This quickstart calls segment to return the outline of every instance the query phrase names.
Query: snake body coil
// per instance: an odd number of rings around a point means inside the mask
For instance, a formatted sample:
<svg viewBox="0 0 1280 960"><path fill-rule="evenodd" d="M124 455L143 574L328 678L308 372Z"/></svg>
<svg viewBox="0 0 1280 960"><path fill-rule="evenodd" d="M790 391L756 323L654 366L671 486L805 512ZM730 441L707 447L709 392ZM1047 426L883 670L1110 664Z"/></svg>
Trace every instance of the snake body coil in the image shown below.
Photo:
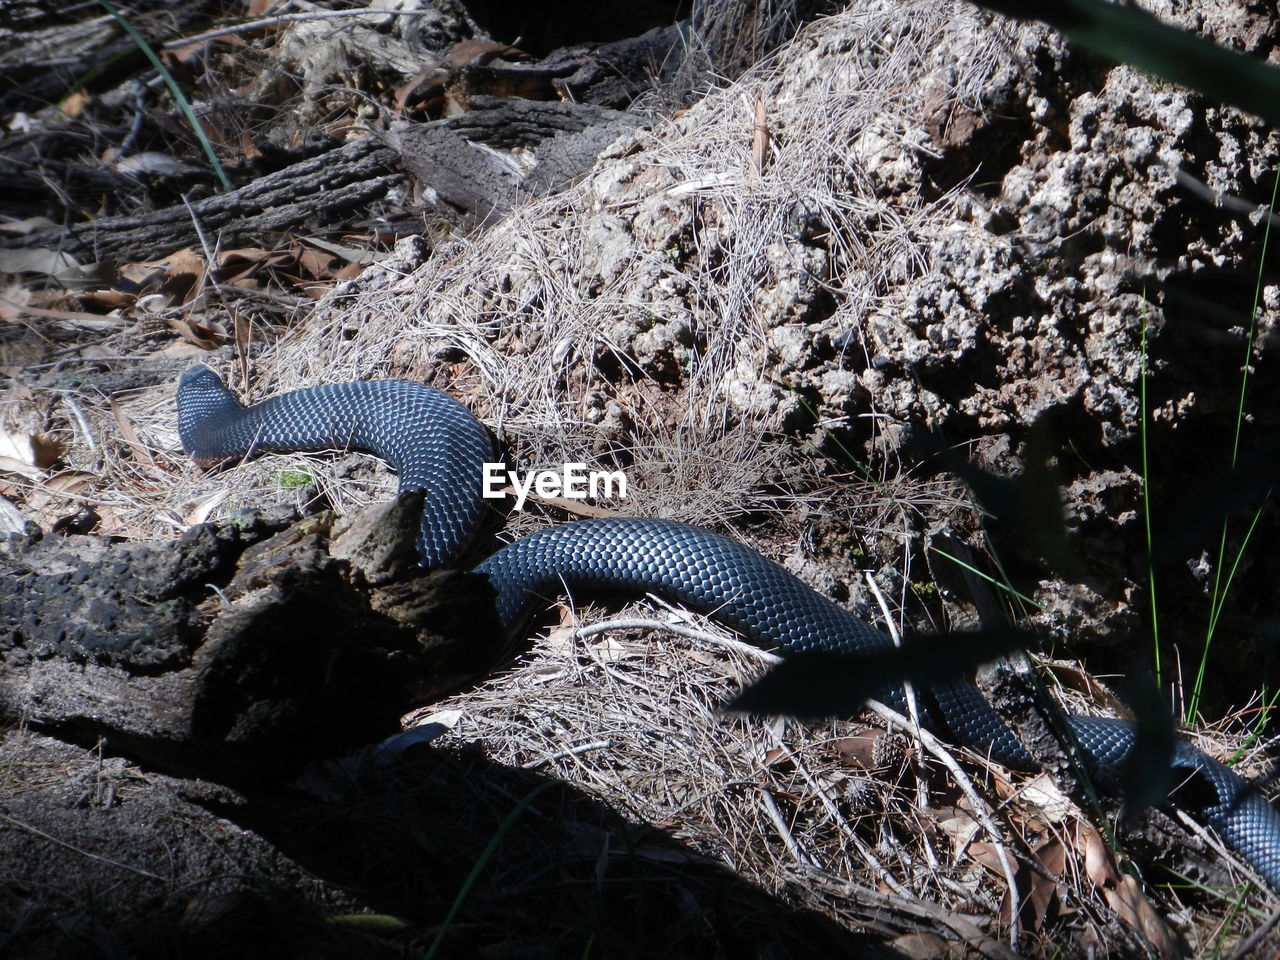
<svg viewBox="0 0 1280 960"><path fill-rule="evenodd" d="M441 567L456 557L475 534L482 516L482 464L494 456L492 438L466 407L449 396L423 384L401 380L352 382L310 388L273 397L248 408L241 405L214 370L198 365L181 374L178 396L178 430L184 449L199 465L208 466L262 452L309 451L332 449L356 450L373 454L388 462L399 475L399 492L424 490L423 516L417 546L423 567Z"/></svg>
<svg viewBox="0 0 1280 960"><path fill-rule="evenodd" d="M683 523L637 518L583 520L548 528L507 545L475 568L494 586L499 621L510 635L519 632L535 609L567 588L658 592L731 626L759 644L792 653L815 650L857 654L883 648L891 642L886 635L819 594L779 566L729 538ZM231 459L255 450L358 448L385 458L399 473L401 490L426 490L419 548L424 566L439 566L454 558L475 530L480 514L480 465L493 454L489 434L461 404L428 387L403 381L355 382L298 390L244 409L210 369L197 366L182 375L178 396L179 430L185 450L204 464ZM1172 761L1179 774L1199 776L1213 798L1201 810L1205 819L1275 888L1280 890L1280 814L1238 775L1181 741ZM1012 767L1032 767L1030 756L975 686L960 680L931 687L930 721L958 740ZM1126 721L1072 716L1067 719L1093 772L1123 763L1134 745L1134 728ZM901 705L899 691L886 698Z"/></svg>

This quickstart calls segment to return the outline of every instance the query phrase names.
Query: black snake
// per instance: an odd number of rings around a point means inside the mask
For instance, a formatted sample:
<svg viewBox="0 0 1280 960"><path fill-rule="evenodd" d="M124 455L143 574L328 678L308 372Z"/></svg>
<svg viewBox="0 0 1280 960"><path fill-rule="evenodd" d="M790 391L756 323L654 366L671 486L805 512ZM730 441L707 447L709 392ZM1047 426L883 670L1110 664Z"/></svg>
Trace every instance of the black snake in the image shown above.
<svg viewBox="0 0 1280 960"><path fill-rule="evenodd" d="M789 653L814 650L854 653L882 649L891 642L886 635L819 594L779 566L732 539L686 524L652 519L612 518L566 523L534 533L505 546L475 568L493 584L500 623L511 634L518 632L543 599L569 588L656 591L727 624L759 644ZM186 453L207 466L260 451L358 449L385 459L398 473L400 490L425 490L418 547L423 566L439 567L454 559L475 533L482 515L482 464L495 456L490 434L461 403L426 385L400 380L344 383L293 391L244 408L212 369L199 365L182 373L177 400L179 433ZM1213 798L1201 811L1206 821L1276 889L1280 891L1280 816L1263 795L1232 771L1180 740L1172 762L1179 775L1199 775ZM930 689L940 722L956 739L1018 769L1033 766L1029 755L976 687L959 679ZM1088 764L1096 771L1123 763L1135 740L1132 724L1121 720L1074 716L1067 718ZM901 692L886 698L901 703Z"/></svg>

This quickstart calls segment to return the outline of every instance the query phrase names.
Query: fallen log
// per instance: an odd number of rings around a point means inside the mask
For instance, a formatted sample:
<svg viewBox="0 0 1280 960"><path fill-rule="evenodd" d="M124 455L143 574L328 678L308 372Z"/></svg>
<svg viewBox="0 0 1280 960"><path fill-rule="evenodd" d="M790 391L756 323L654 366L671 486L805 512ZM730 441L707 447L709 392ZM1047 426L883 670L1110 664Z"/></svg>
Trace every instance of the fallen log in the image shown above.
<svg viewBox="0 0 1280 960"><path fill-rule="evenodd" d="M289 524L256 516L196 526L172 542L125 543L89 536L11 538L0 553L0 575L11 587L0 602L0 721L22 722L63 739L90 745L104 740L108 750L170 772L236 782L295 771L310 759L329 756L397 731L397 718L415 704L456 688L491 665L499 650L498 629L485 623L489 590L478 577L455 571L420 572L414 550L420 493L371 507L347 522L327 512Z"/></svg>

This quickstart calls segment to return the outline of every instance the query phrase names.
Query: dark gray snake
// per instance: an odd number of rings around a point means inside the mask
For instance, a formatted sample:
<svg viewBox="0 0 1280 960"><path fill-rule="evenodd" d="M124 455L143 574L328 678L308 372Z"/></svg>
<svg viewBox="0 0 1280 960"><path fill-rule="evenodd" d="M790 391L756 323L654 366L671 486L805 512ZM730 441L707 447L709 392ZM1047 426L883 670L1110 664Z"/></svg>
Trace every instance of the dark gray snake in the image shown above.
<svg viewBox="0 0 1280 960"><path fill-rule="evenodd" d="M683 523L639 518L613 518L573 522L545 529L507 545L475 568L493 584L500 623L514 637L538 607L567 588L659 592L684 605L709 614L758 643L790 653L813 650L853 653L882 649L891 642L886 635L819 594L779 566L729 538ZM476 532L482 514L481 465L495 454L488 432L461 403L430 387L407 381L354 382L298 390L243 408L216 373L201 365L182 373L177 399L179 432L185 451L204 466L262 451L356 449L384 458L398 473L400 490L424 490L424 510L418 545L423 566L438 567L454 559ZM1259 792L1230 770L1180 740L1172 763L1181 776L1199 775L1213 799L1201 811L1206 821L1278 891L1280 887L1280 816ZM1033 767L1030 756L975 686L959 680L931 688L936 722L959 741L1017 769ZM1071 716L1068 721L1094 773L1123 763L1135 740L1131 724L1121 720ZM900 691L885 698L901 705Z"/></svg>

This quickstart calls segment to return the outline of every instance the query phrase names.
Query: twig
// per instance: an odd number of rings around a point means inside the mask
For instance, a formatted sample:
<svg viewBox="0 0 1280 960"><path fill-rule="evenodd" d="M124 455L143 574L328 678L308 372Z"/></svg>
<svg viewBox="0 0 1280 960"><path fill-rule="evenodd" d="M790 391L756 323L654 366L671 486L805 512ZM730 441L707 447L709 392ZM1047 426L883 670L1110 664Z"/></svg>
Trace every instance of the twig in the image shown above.
<svg viewBox="0 0 1280 960"><path fill-rule="evenodd" d="M889 912L901 916L926 919L943 925L962 938L971 946L993 960L1019 960L1018 954L978 927L972 920L930 902L911 897L904 898L881 893L853 882L833 877L817 869L812 869L804 881L810 885L819 883L828 890L869 908Z"/></svg>
<svg viewBox="0 0 1280 960"><path fill-rule="evenodd" d="M1259 890L1265 892L1271 889L1269 884L1253 869L1252 865L1244 861L1225 846L1215 832L1193 818L1179 806L1173 806L1171 812L1181 825L1209 847L1224 861L1228 861L1235 867L1242 870Z"/></svg>
<svg viewBox="0 0 1280 960"><path fill-rule="evenodd" d="M747 643L676 623L644 618L617 618L577 628L574 635L581 640L605 631L631 629L660 630L689 639L701 641L756 658L767 665L775 665L782 662L783 658Z"/></svg>
<svg viewBox="0 0 1280 960"><path fill-rule="evenodd" d="M873 595L876 599L884 617L886 629L895 647L900 649L902 645L901 636L887 602L887 598L883 594L870 571L866 571L866 579ZM909 680L904 679L902 683L903 691L911 721L917 728L921 728L917 701L913 686ZM926 799L923 782L917 777L918 793L922 807Z"/></svg>
<svg viewBox="0 0 1280 960"><path fill-rule="evenodd" d="M819 866L812 854L802 848L796 840L777 807L770 791L766 786L758 784L757 789L762 801L765 810L792 856L798 863L815 868Z"/></svg>
<svg viewBox="0 0 1280 960"><path fill-rule="evenodd" d="M870 588L881 609L887 630L895 647L901 648L902 644L901 635L884 595L871 572L867 570L866 578ZM909 680L903 679L902 687L910 718L917 727L921 726L917 700L913 686ZM922 808L926 806L928 801L928 789L920 765L913 764L915 775L917 798L918 805ZM927 859L935 870L939 868L939 861L928 836L922 833L921 840Z"/></svg>
<svg viewBox="0 0 1280 960"><path fill-rule="evenodd" d="M754 110L751 175L757 179L763 175L764 168L769 149L770 135L765 106L762 93L757 89Z"/></svg>
<svg viewBox="0 0 1280 960"><path fill-rule="evenodd" d="M1012 860L999 829L985 810L985 806L972 782L945 746L926 730L891 708L875 700L867 700L867 707L886 720L909 732L918 739L922 747L947 767L961 790L969 800L975 817L991 839L1010 890L1010 943L1015 949L1020 936L1020 926L1018 918L1018 897Z"/></svg>
<svg viewBox="0 0 1280 960"><path fill-rule="evenodd" d="M118 147L118 154L122 156L131 150L141 132L146 113L146 104L145 100L146 86L136 79L133 84L134 102L134 113L130 128Z"/></svg>
<svg viewBox="0 0 1280 960"><path fill-rule="evenodd" d="M114 860L109 858L83 849L50 834L38 828L0 812L0 819L17 828L22 829L52 842L82 856L135 873L141 876L163 882L166 878L150 871Z"/></svg>
<svg viewBox="0 0 1280 960"><path fill-rule="evenodd" d="M921 747L943 763L953 775L958 786L970 801L975 817L991 839L1010 891L1010 941L1015 947L1020 936L1020 926L1017 914L1017 891L1012 860L999 829L985 810L985 806L972 782L943 744L917 723L879 702L870 700L867 706L883 718L914 736ZM744 643L678 624L640 618L622 618L580 628L576 632L577 637L584 637L611 629L644 629L663 630L681 636L707 642L753 656L765 663L774 664L782 662L783 658ZM788 836L782 823L784 840Z"/></svg>
<svg viewBox="0 0 1280 960"><path fill-rule="evenodd" d="M614 744L612 738L585 744L559 751L523 765L523 769L534 770L550 764L558 760L581 755L595 750L612 748Z"/></svg>
<svg viewBox="0 0 1280 960"><path fill-rule="evenodd" d="M770 727L775 745L794 765L826 810L829 818L838 825L842 833L856 849L861 857L875 869L878 877L883 883L900 896L909 898L911 894L893 875L873 851L859 836L824 789L818 784L803 762L801 757L792 750L774 730Z"/></svg>
<svg viewBox="0 0 1280 960"><path fill-rule="evenodd" d="M97 452L97 445L92 431L83 413L74 399L69 393L63 393L62 399L83 432L86 442L91 452Z"/></svg>
<svg viewBox="0 0 1280 960"><path fill-rule="evenodd" d="M1280 908L1278 908L1268 919L1250 934L1230 956L1227 960L1243 960L1254 950L1258 947L1267 936L1280 922Z"/></svg>

